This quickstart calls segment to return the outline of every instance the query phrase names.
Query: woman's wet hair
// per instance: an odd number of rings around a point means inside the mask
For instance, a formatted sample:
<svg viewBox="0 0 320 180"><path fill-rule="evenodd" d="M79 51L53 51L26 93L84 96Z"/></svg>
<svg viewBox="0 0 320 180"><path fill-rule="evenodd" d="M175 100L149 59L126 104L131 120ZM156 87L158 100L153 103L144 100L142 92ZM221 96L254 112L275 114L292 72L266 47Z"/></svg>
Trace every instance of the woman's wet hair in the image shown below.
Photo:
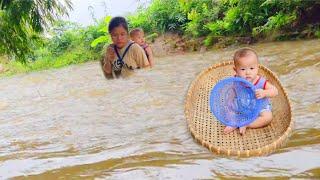
<svg viewBox="0 0 320 180"><path fill-rule="evenodd" d="M118 17L113 17L110 22L108 28L108 32L111 33L114 28L121 26L128 32L128 26L127 22L125 18L120 16L116 16Z"/></svg>

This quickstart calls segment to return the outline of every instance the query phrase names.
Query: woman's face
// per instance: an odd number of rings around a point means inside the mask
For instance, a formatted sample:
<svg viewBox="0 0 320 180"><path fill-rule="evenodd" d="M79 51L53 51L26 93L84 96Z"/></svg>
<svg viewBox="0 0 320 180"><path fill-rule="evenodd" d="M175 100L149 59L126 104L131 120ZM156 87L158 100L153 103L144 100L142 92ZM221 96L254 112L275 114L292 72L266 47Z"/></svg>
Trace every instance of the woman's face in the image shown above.
<svg viewBox="0 0 320 180"><path fill-rule="evenodd" d="M121 49L122 48L127 44L129 39L128 38L128 33L124 27L122 26L117 26L119 27L115 27L111 32L111 37L113 42L116 46L117 47Z"/></svg>

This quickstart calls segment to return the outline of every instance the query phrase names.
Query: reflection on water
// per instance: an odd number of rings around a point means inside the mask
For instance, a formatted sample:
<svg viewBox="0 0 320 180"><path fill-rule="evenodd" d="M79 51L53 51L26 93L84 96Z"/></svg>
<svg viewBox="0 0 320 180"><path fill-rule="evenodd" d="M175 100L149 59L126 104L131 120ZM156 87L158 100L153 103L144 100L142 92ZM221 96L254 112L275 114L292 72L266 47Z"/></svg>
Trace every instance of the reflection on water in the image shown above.
<svg viewBox="0 0 320 180"><path fill-rule="evenodd" d="M0 101L0 179L13 177L46 178L88 178L93 177L119 179L161 179L165 178L186 179L252 177L286 177L307 178L320 177L320 67L320 40L307 41L285 42L258 44L253 46L261 56L260 61L275 72L288 92L293 106L293 112L296 128L287 145L273 154L265 157L241 158L216 156L194 141L187 129L184 113L184 100L189 84L201 70L214 63L231 59L234 48L208 52L200 54L196 53L159 58L154 69L137 71L131 78L105 81L97 62L93 62L61 69L20 75L0 80L0 88L2 95Z"/></svg>

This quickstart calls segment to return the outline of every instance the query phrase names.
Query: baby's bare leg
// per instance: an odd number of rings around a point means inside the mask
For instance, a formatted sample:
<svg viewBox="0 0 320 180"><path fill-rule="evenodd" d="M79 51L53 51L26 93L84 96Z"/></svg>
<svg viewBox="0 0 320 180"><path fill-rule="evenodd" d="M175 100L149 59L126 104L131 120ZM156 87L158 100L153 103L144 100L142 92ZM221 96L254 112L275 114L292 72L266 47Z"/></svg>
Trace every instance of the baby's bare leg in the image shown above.
<svg viewBox="0 0 320 180"><path fill-rule="evenodd" d="M246 128L258 128L263 127L269 124L270 124L270 123L272 119L272 112L270 111L263 111L265 112L261 112L259 117L253 122L247 126L241 127L239 128L240 132L241 135L245 134Z"/></svg>
<svg viewBox="0 0 320 180"><path fill-rule="evenodd" d="M249 128L258 128L266 126L269 124L270 124L270 123L272 119L272 112L270 111L263 111L265 112L261 112L260 115L255 121L248 125Z"/></svg>
<svg viewBox="0 0 320 180"><path fill-rule="evenodd" d="M230 133L236 129L238 129L236 127L226 126L224 130L223 129L224 134L226 134Z"/></svg>

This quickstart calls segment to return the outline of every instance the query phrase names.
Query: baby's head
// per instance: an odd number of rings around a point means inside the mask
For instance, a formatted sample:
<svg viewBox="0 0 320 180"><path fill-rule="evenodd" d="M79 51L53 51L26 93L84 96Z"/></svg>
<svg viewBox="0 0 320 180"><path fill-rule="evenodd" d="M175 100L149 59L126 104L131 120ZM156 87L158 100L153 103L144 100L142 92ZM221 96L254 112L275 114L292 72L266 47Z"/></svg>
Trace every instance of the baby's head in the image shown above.
<svg viewBox="0 0 320 180"><path fill-rule="evenodd" d="M144 37L144 33L142 29L138 28L136 28L130 31L130 36L131 40L132 40L137 43L137 44L142 45L145 43Z"/></svg>
<svg viewBox="0 0 320 180"><path fill-rule="evenodd" d="M253 49L245 47L245 48L238 49L235 53L233 58L234 62L234 69L236 73L236 75L249 81L253 83L256 79L258 74L258 67L259 69L258 63L259 65L257 53Z"/></svg>

